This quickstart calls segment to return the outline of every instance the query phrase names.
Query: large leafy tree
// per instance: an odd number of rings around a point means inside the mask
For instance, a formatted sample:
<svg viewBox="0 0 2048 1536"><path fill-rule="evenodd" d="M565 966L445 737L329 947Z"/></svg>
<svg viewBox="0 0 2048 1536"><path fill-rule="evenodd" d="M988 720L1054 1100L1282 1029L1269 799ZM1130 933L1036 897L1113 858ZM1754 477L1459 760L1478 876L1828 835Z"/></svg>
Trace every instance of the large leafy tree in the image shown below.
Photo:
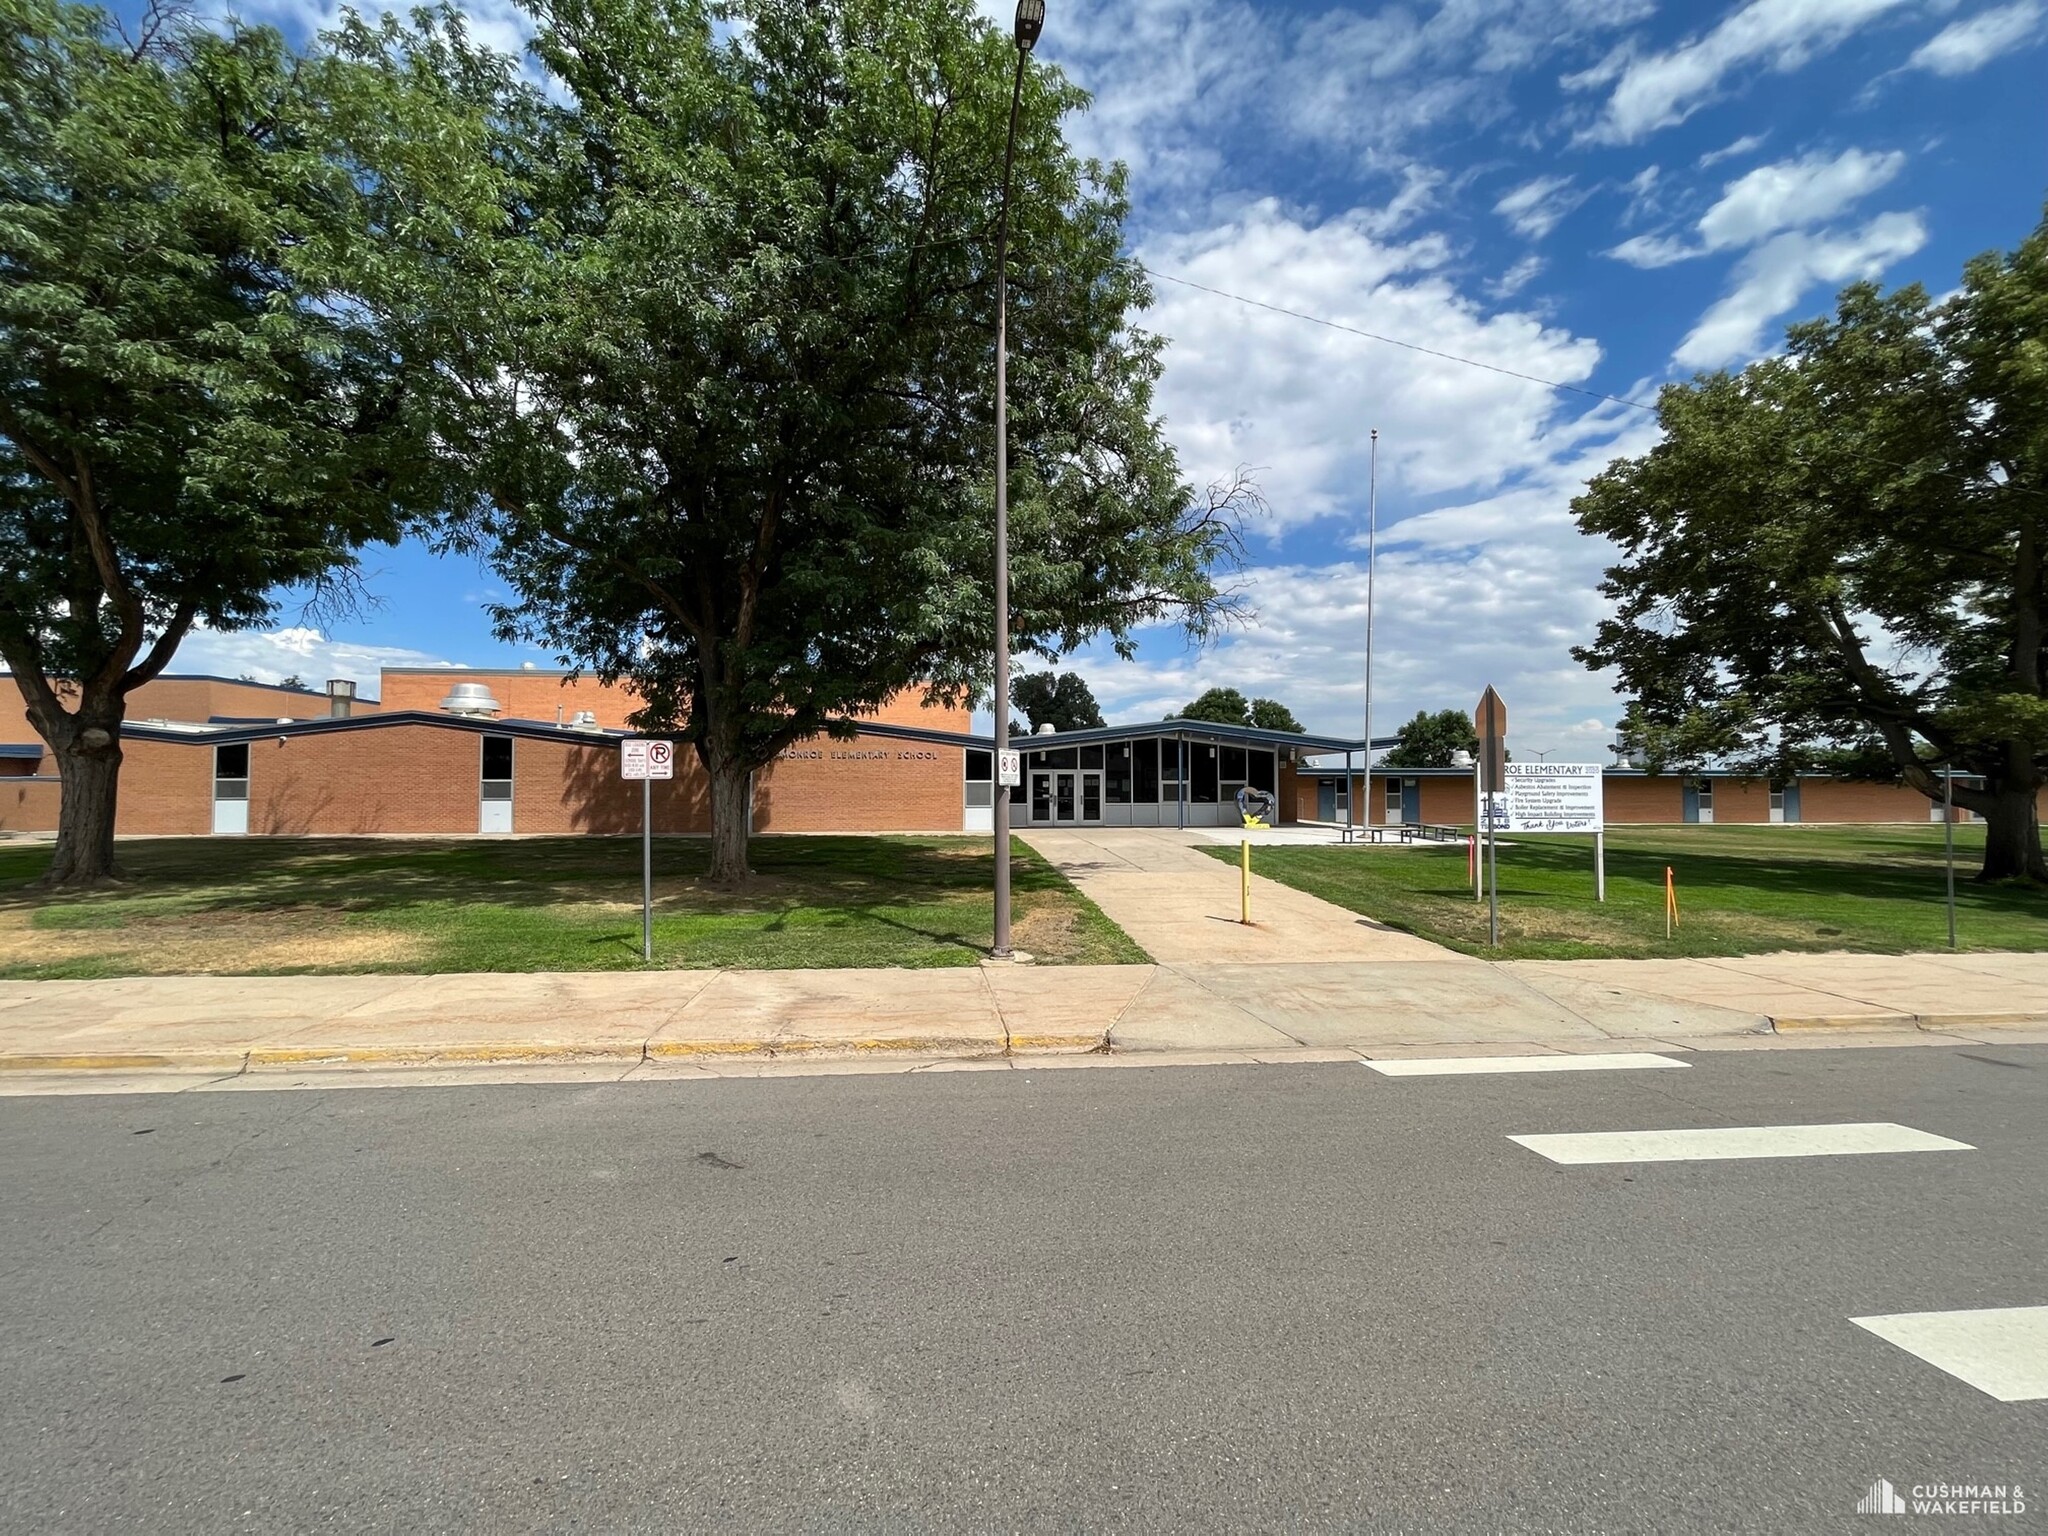
<svg viewBox="0 0 2048 1536"><path fill-rule="evenodd" d="M1725 760L1780 774L1862 753L1935 800L1945 765L1983 781L1955 787L1955 799L1988 823L1983 878L2046 878L2036 801L2048 771L2048 222L2014 251L1976 258L1954 297L1936 305L1916 286L1886 294L1867 284L1845 290L1833 317L1792 327L1784 356L1665 389L1658 403L1665 439L1645 457L1614 462L1574 505L1581 529L1614 540L1623 554L1604 585L1617 610L1578 656L1593 667L1614 667L1633 701L1623 738L1655 760Z"/></svg>
<svg viewBox="0 0 2048 1536"><path fill-rule="evenodd" d="M162 671L193 626L240 629L270 617L278 587L344 591L357 547L396 536L408 509L435 501L425 422L402 386L404 363L379 335L368 303L377 284L378 232L406 202L406 161L446 204L454 189L434 172L431 147L451 134L414 108L428 99L398 75L322 52L295 54L274 31L231 24L217 31L152 12L129 37L101 10L40 0L0 0L0 652L63 779L59 831L48 881L89 884L115 875L113 839L126 697Z"/></svg>
<svg viewBox="0 0 2048 1536"><path fill-rule="evenodd" d="M1172 717L1225 724L1250 726L1299 734L1305 730L1285 704L1266 698L1247 699L1239 689L1225 686L1209 688Z"/></svg>
<svg viewBox="0 0 2048 1536"><path fill-rule="evenodd" d="M1477 756L1479 744L1472 716L1455 709L1445 709L1434 712L1420 711L1397 730L1397 745L1383 755L1380 766L1394 768L1446 768L1452 766L1454 755L1460 751Z"/></svg>
<svg viewBox="0 0 2048 1536"><path fill-rule="evenodd" d="M1023 712L1030 731L1048 725L1059 731L1102 727L1105 723L1096 701L1084 678L1076 673L1057 673L1049 671L1019 676L1012 686L1012 699Z"/></svg>
<svg viewBox="0 0 2048 1536"><path fill-rule="evenodd" d="M516 173L515 224L477 258L489 263L445 348L460 382L446 429L493 503L472 533L516 592L498 622L642 693L638 724L690 740L709 775L715 880L745 879L749 776L796 739L845 724L910 686L957 698L986 687L991 665L993 252L1015 52L964 0L551 0L538 9L537 55L560 84ZM1019 646L1053 657L1105 630L1123 648L1135 626L1175 617L1200 632L1228 605L1208 572L1232 546L1243 484L1191 495L1151 413L1159 345L1131 325L1148 296L1140 269L1122 254L1123 177L1076 159L1061 132L1081 93L1036 64L1024 77L1011 214L1012 631Z"/></svg>

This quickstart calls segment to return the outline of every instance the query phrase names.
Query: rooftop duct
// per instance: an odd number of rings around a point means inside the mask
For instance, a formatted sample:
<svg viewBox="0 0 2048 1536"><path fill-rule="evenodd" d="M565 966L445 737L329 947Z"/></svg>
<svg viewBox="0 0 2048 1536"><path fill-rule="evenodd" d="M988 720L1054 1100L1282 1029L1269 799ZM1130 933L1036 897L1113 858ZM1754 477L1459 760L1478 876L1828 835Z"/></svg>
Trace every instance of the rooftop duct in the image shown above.
<svg viewBox="0 0 2048 1536"><path fill-rule="evenodd" d="M453 685L447 695L440 701L439 706L444 712L467 717L492 717L500 713L500 706L491 694L487 685L475 682L460 682Z"/></svg>

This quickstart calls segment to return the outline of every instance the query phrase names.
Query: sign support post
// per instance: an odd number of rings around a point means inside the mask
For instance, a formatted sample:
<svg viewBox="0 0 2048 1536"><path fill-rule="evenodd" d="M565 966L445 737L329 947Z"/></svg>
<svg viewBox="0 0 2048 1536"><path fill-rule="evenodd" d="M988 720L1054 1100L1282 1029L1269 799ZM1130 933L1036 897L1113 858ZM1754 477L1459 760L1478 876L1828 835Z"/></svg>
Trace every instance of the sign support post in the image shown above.
<svg viewBox="0 0 2048 1536"><path fill-rule="evenodd" d="M1944 764L1944 816L1948 946L1953 952L1958 946L1955 880L1953 781L1953 764Z"/></svg>
<svg viewBox="0 0 2048 1536"><path fill-rule="evenodd" d="M1596 900L1601 903L1605 902L1606 882L1604 828L1594 833L1594 845L1596 868Z"/></svg>
<svg viewBox="0 0 2048 1536"><path fill-rule="evenodd" d="M1486 845L1490 945L1497 948L1499 943L1497 852L1498 795L1504 790L1505 740L1507 725L1507 709L1504 701L1494 688L1488 685L1474 713L1474 720L1481 747L1480 767L1484 778L1482 806Z"/></svg>
<svg viewBox="0 0 2048 1536"><path fill-rule="evenodd" d="M665 740L621 740L620 768L622 780L638 780L642 785L643 881L643 962L652 962L651 810L651 782L656 779L669 780L674 777L674 745Z"/></svg>

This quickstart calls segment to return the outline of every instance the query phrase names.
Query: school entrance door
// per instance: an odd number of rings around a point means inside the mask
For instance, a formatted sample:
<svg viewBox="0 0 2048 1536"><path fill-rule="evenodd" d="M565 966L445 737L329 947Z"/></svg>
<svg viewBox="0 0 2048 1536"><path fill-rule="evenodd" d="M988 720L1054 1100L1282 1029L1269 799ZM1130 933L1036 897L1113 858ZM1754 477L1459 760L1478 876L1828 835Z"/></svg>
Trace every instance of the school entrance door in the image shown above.
<svg viewBox="0 0 2048 1536"><path fill-rule="evenodd" d="M1034 770L1031 775L1028 825L1099 825L1102 818L1102 772L1094 770Z"/></svg>

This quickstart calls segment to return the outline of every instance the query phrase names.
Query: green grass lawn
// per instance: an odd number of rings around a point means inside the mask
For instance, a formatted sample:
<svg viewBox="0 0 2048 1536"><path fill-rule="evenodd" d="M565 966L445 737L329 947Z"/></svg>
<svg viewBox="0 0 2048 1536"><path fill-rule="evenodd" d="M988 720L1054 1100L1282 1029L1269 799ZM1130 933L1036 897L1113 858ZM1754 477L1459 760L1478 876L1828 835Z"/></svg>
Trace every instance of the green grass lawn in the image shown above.
<svg viewBox="0 0 2048 1536"><path fill-rule="evenodd" d="M50 857L47 844L0 844L0 979L44 979L176 974L605 970L641 968L640 845L637 838L578 837L522 840L158 839L122 842L117 854L131 885L83 895L51 895L31 888ZM986 837L759 837L751 847L756 879L743 895L715 891L702 882L709 846L698 839L656 839L654 967L931 967L973 965L990 941L992 860ZM1013 926L1016 945L1048 963L1137 963L1145 954L1050 866L1017 842Z"/></svg>
<svg viewBox="0 0 2048 1536"><path fill-rule="evenodd" d="M1465 847L1276 847L1254 850L1254 870L1326 900L1465 952L1505 958L1720 956L1791 950L1845 950L1890 953L1946 948L1942 829L1938 827L1716 826L1615 828L1607 836L1608 901L1595 904L1591 837L1528 837L1503 841L1498 860L1502 945L1488 948L1487 906L1470 895ZM1982 828L1957 828L1959 944L1966 949L2048 950L2048 893L2011 886L1978 887L1971 877L1981 858ZM1680 911L1678 933L1665 938L1664 877L1667 865L1675 875ZM1237 850L1217 847L1215 856L1234 862Z"/></svg>

